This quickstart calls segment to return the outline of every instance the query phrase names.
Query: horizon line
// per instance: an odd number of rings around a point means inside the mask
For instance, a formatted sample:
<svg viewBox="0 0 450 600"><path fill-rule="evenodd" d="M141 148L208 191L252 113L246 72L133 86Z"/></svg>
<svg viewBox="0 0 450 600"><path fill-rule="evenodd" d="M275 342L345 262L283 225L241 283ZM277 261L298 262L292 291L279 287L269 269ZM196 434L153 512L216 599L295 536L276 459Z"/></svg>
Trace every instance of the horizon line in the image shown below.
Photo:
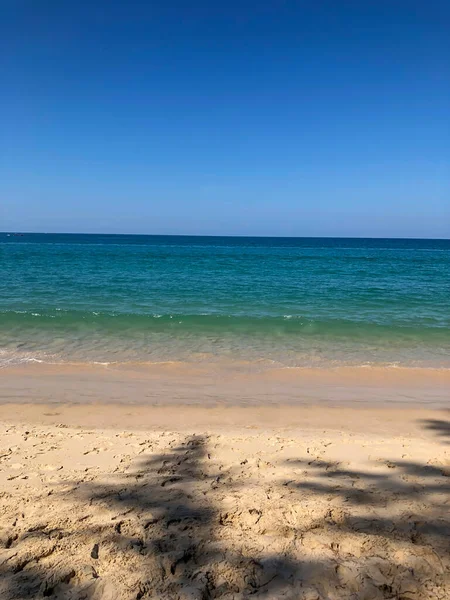
<svg viewBox="0 0 450 600"><path fill-rule="evenodd" d="M217 238L254 238L269 239L273 238L284 239L371 239L375 240L379 239L392 240L416 240L439 241L450 241L450 237L429 237L407 236L360 236L356 235L352 236L326 235L264 235L234 234L193 234L147 233L125 233L103 232L52 232L36 231L13 230L0 232L2 234L17 236L29 234L34 235L90 235L94 236L99 235L129 236L144 237L194 237Z"/></svg>

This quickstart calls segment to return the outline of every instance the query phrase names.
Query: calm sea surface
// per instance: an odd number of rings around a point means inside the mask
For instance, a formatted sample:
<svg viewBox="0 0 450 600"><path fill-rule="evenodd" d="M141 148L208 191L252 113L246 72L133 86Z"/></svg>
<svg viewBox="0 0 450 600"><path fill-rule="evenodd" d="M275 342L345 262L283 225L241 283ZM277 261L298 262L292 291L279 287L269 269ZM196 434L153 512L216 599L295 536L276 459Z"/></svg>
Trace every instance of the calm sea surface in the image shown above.
<svg viewBox="0 0 450 600"><path fill-rule="evenodd" d="M450 368L450 240L186 237L160 236L29 234L17 236L0 233L0 362L2 366L28 361L61 362L140 362L187 361L207 363L226 360L263 368L272 366L329 366L378 364Z"/></svg>

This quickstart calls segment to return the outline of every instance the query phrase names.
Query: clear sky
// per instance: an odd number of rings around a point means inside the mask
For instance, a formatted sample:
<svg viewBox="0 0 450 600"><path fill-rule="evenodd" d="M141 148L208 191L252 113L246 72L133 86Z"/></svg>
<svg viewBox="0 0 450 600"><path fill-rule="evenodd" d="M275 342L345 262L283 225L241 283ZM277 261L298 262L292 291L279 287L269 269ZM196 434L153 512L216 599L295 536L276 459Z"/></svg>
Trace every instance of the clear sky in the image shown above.
<svg viewBox="0 0 450 600"><path fill-rule="evenodd" d="M450 237L450 3L446 0L325 0L193 1L81 0L0 0L0 230L198 234Z"/></svg>

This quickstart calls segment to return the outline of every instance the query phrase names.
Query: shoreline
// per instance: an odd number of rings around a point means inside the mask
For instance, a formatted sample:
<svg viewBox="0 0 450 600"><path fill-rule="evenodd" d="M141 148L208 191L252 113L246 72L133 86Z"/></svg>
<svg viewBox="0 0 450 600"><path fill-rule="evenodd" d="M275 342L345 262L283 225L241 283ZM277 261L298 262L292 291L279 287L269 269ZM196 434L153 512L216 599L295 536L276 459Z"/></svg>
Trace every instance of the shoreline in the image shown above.
<svg viewBox="0 0 450 600"><path fill-rule="evenodd" d="M27 364L0 369L0 404L81 404L167 406L280 406L367 406L426 407L432 409L443 409L449 406L450 369L435 369L388 367L342 367L331 369L270 369L260 372L250 372L220 365L195 365L184 363L167 363L154 365L123 365L116 367L97 365L57 365Z"/></svg>

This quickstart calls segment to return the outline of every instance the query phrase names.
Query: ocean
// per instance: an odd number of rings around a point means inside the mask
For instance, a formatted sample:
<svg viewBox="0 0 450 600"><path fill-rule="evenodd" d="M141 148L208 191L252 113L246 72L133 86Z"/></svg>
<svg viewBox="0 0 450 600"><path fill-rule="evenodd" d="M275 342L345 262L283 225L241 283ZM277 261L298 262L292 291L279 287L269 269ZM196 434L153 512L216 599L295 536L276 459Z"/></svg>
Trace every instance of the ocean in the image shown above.
<svg viewBox="0 0 450 600"><path fill-rule="evenodd" d="M228 364L250 369L278 367L399 366L450 368L450 240L217 237L60 234L0 234L0 366L29 362L60 363L161 363L169 361L208 364Z"/></svg>

